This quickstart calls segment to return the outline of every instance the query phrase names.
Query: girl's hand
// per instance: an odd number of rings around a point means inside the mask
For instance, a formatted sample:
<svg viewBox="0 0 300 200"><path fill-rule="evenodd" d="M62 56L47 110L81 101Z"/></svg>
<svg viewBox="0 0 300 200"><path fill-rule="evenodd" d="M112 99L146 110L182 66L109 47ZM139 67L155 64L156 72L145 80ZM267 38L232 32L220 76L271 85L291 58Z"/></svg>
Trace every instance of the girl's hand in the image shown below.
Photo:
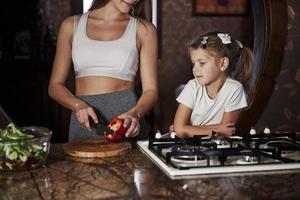
<svg viewBox="0 0 300 200"><path fill-rule="evenodd" d="M124 127L128 128L127 129L126 134L125 132L125 137L134 137L138 135L140 130L140 126L139 119L140 118L136 112L132 111L129 111L117 117L124 120Z"/></svg>
<svg viewBox="0 0 300 200"><path fill-rule="evenodd" d="M91 106L84 102L80 102L80 103L75 104L75 108L76 116L77 120L82 124L90 131L91 131L91 127L89 121L89 117L91 117L95 123L98 123L98 119L96 114L94 110Z"/></svg>
<svg viewBox="0 0 300 200"><path fill-rule="evenodd" d="M236 130L235 124L233 123L229 123L225 124L220 124L218 130L217 129L217 134L221 136L225 136L228 137L234 134Z"/></svg>

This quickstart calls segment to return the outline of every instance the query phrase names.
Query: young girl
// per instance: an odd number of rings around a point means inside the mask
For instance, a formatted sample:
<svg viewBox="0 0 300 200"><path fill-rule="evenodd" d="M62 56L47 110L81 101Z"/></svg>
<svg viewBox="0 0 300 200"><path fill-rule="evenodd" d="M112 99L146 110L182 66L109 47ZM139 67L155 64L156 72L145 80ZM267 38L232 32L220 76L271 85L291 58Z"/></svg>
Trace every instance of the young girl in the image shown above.
<svg viewBox="0 0 300 200"><path fill-rule="evenodd" d="M250 102L252 92L250 91L251 87L251 76L253 64L253 55L250 49L242 45L240 41L233 39L228 33L212 32L203 35L197 38L190 43L189 48L190 57L193 64L193 74L195 78L189 81L177 99L179 104L174 121L174 129L177 135L183 137L190 137L194 135L211 135L214 130L219 136L229 136L235 133L235 124L242 109L248 106L247 99Z"/></svg>
<svg viewBox="0 0 300 200"><path fill-rule="evenodd" d="M101 120L109 121L116 116L123 119L127 128L126 137L144 138L147 137L147 126L141 118L150 110L157 98L157 80L156 76L157 42L156 29L152 23L148 21L151 11L151 0L94 0L89 11L79 16L72 16L65 19L60 28L58 36L56 54L49 86L49 95L60 104L72 110L69 133L69 140L77 140L87 138L99 138L96 130L92 128L88 118L91 118L96 123ZM75 94L72 94L66 87L66 81L70 71L72 61L74 66L75 76ZM139 70L142 86L142 93L140 98L138 99L135 93L135 78Z"/></svg>

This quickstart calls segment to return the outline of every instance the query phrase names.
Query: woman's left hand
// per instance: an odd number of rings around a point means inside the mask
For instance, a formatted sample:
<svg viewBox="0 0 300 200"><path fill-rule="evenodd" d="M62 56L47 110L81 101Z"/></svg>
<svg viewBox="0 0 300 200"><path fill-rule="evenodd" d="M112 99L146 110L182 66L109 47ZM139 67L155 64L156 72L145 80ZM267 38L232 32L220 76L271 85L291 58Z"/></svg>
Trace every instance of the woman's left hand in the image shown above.
<svg viewBox="0 0 300 200"><path fill-rule="evenodd" d="M125 135L125 137L134 137L138 135L140 130L140 128L139 117L137 113L133 111L129 111L117 117L124 120L124 125L127 129L127 131Z"/></svg>

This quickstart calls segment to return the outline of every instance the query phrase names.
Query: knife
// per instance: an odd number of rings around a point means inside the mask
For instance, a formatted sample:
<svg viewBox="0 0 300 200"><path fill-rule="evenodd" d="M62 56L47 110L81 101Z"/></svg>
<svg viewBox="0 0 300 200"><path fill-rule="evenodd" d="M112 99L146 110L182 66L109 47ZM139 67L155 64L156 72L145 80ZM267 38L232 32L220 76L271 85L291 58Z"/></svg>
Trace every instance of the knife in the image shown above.
<svg viewBox="0 0 300 200"><path fill-rule="evenodd" d="M111 135L114 134L114 131L107 127L108 123L107 123L104 121L102 120L105 119L101 117L98 123L95 123L93 119L90 117L89 116L89 120L90 126L95 129L96 129L96 134L101 135L103 135L104 130L105 131L109 134Z"/></svg>

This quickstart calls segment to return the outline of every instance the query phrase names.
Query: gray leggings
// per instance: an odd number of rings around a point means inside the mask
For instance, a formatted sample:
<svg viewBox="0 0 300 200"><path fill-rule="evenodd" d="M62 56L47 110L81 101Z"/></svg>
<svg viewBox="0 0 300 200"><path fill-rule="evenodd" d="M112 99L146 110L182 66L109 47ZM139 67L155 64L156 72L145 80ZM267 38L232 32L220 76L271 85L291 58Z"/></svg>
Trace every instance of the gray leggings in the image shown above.
<svg viewBox="0 0 300 200"><path fill-rule="evenodd" d="M124 90L116 92L96 95L79 96L77 97L92 106L95 110L100 119L100 115L104 117L106 121L110 121L114 117L126 112L136 105L137 99L135 91L132 89L127 89L129 90ZM74 110L71 115L70 125L69 130L69 141L84 139L94 139L92 138L99 139L104 137L97 134L94 128L90 133L83 125L79 123L75 115ZM134 139L146 139L148 136L150 130L150 126L146 123L144 119L140 120L141 129L139 135ZM96 130L99 131L99 129Z"/></svg>

